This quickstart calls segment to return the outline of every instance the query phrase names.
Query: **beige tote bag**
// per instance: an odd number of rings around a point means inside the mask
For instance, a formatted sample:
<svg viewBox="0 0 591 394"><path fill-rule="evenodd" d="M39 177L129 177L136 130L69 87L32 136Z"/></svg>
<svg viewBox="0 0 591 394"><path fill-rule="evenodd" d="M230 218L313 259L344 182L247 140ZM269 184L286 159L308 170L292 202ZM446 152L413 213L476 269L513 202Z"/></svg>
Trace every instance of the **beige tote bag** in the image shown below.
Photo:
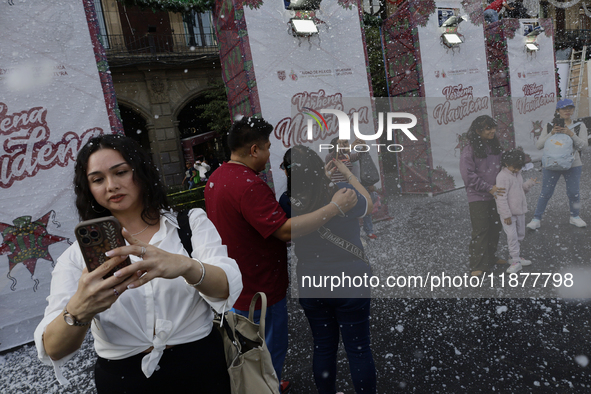
<svg viewBox="0 0 591 394"><path fill-rule="evenodd" d="M220 332L223 339L225 353L231 384L232 394L279 394L279 384L270 353L265 343L265 321L267 305L267 299L265 293L259 292L254 295L250 305L248 318L228 311L222 316L215 316L214 325ZM259 298L261 299L261 309L260 324L253 323L253 316L256 303Z"/></svg>

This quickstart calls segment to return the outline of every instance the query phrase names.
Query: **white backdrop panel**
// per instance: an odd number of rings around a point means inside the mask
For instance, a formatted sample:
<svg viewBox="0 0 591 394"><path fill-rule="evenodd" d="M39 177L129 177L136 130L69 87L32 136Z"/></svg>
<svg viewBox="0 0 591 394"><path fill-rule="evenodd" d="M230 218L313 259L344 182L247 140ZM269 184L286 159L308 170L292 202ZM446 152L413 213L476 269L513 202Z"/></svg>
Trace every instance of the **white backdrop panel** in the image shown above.
<svg viewBox="0 0 591 394"><path fill-rule="evenodd" d="M0 351L31 341L34 329L43 315L51 279L52 263L68 246L67 239L73 239L73 229L78 220L75 210L72 182L74 158L82 144L91 136L102 131L110 132L109 121L82 0L59 0L55 1L29 0L0 3L0 24L2 31L0 47L0 225L3 230L0 257ZM46 227L41 223L35 227L34 240L21 232L28 216L33 222L48 214ZM9 258L15 265L10 271Z"/></svg>
<svg viewBox="0 0 591 394"><path fill-rule="evenodd" d="M464 42L456 49L452 50L445 47L441 42L441 35L445 29L439 27L438 14L430 15L427 25L418 29L426 98L429 117L428 121L434 169L440 166L453 176L456 187L462 187L463 183L459 170L459 158L458 139L461 134L466 132L474 119L481 115L491 115L491 107L486 58L483 26L474 25L470 20L465 20L459 24L458 32L464 36ZM436 1L438 9L456 9L458 15L463 16L467 14L460 1Z"/></svg>
<svg viewBox="0 0 591 394"><path fill-rule="evenodd" d="M516 146L521 146L527 154L531 156L533 160L541 160L542 151L536 149L535 142L548 121L552 120L555 109L556 97L555 68L552 36L548 37L543 33L537 36L536 42L540 49L536 52L527 52L525 48L526 38L523 33L525 25L529 24L534 21L522 19L520 23L520 28L516 33L514 37L507 40L509 66L512 102Z"/></svg>
<svg viewBox="0 0 591 394"><path fill-rule="evenodd" d="M308 38L297 38L288 33L288 23L292 14L285 9L282 1L265 1L259 9L244 9L261 108L262 116L277 129L271 136L271 155L270 159L277 198L286 188L286 177L279 167L286 149L300 142L315 148L322 142L328 142L337 134L336 122L329 123L334 115L324 115L329 124L328 137L314 126L316 137L313 142L297 140L297 135L304 131L309 117L301 113L301 108L306 107L316 110L323 108L334 108L348 111L362 106L371 109L370 92L364 48L358 8L353 5L351 9L344 8L335 1L323 1L317 14L319 34ZM370 110L369 120L360 128L364 134L375 134ZM355 98L349 104L346 98ZM375 163L378 158L373 150Z"/></svg>

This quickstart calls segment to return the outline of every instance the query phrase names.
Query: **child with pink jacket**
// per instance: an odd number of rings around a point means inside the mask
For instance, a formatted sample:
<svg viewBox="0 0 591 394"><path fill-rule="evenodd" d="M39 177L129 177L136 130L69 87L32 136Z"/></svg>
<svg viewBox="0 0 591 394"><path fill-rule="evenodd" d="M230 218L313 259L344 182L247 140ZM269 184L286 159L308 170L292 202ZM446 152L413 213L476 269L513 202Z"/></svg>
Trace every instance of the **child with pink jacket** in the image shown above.
<svg viewBox="0 0 591 394"><path fill-rule="evenodd" d="M502 168L496 178L496 185L506 190L504 195L497 195L496 199L497 209L502 221L502 225L507 237L510 257L509 264L508 273L514 273L520 271L523 266L531 265L531 261L525 259L520 256L520 241L524 240L525 232L525 214L528 210L525 195L536 182L535 178L529 180L524 182L521 174L521 170L525 164L525 154L520 150L514 149L503 153L501 161Z"/></svg>

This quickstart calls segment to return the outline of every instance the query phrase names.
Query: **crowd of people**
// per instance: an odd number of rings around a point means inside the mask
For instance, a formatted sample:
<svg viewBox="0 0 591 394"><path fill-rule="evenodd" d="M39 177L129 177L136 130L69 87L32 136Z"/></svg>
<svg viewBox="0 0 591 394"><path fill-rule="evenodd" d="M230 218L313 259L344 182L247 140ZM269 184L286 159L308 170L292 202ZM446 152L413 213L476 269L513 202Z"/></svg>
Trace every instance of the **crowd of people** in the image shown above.
<svg viewBox="0 0 591 394"><path fill-rule="evenodd" d="M206 212L196 208L189 212L192 252L187 252L179 236L179 221L167 202L165 191L150 157L132 139L114 134L92 138L77 155L74 181L77 210L82 221L113 216L121 223L126 244L107 252L106 262L89 273L78 243L72 245L59 257L54 271L45 315L34 334L40 360L54 367L59 382L66 383L61 370L78 349L90 327L96 348L95 380L98 393L186 392L198 384L200 393L230 393L230 387L221 336L213 327L213 315L231 310L248 317L250 301L256 292L265 292L268 302L265 323L265 338L282 393L290 391L290 383L281 376L288 348L287 292L289 281L286 242L294 241L300 304L310 325L314 346L312 371L319 394L336 394L337 352L341 338L349 361L351 377L356 393L376 393L376 370L370 344L370 288L346 284L329 295L323 287L305 286L302 278L344 274L350 276L372 275L361 238L360 219L372 212L374 198L351 171L352 154L342 158L337 150L323 158L306 146L296 145L286 152L280 165L288 180L288 190L277 200L273 191L258 175L269 162L272 126L261 118L244 118L234 121L228 136L231 158L210 175L205 186ZM466 187L472 227L469 268L472 275L482 275L496 264L508 264L507 272L516 272L531 262L519 254L525 233L526 193L536 182L535 178L524 182L521 173L527 157L517 148L504 152L496 135L496 122L488 115L476 117L466 134L467 145L462 149L460 168ZM587 130L584 124L572 121L572 100L560 100L555 117L538 141L538 149L544 149L545 141L558 133L573 140L573 167L563 171L543 169L542 192L530 228L536 228L561 174L566 179L572 225L580 227L586 225L579 215L580 150L587 146ZM510 258L508 262L496 256L501 228L507 233ZM134 263L105 276L129 256ZM194 166L187 162L187 171L194 175ZM258 322L261 314L258 310L253 319Z"/></svg>

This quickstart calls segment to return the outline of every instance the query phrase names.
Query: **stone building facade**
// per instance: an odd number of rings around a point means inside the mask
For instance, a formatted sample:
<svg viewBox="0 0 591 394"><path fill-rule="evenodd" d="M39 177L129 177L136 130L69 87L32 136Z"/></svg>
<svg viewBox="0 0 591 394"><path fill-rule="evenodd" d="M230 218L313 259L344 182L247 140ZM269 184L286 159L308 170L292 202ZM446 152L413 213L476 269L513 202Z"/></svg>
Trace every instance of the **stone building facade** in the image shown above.
<svg viewBox="0 0 591 394"><path fill-rule="evenodd" d="M217 44L211 26L209 14L183 14L142 10L136 7L124 7L115 0L95 0L95 8L101 32L101 40L105 48L126 135L136 139L143 147L151 152L167 186L180 185L184 177L185 159L193 159L192 152L184 150L180 139L184 129L193 130L195 135L207 134L207 138L200 139L200 143L215 139L198 119L193 123L179 120L179 115L190 103L201 95L217 81L222 81Z"/></svg>

